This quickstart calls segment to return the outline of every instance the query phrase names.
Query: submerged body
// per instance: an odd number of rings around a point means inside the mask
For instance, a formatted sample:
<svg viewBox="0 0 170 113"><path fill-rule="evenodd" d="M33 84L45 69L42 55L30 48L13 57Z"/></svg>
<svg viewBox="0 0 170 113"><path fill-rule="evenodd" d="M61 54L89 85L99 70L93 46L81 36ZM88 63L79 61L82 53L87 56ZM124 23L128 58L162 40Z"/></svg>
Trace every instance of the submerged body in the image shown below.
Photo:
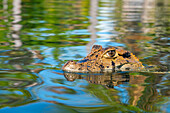
<svg viewBox="0 0 170 113"><path fill-rule="evenodd" d="M142 69L144 69L144 67L141 62L140 62L138 58L134 57L136 56L131 53L131 52L121 49L114 47L102 48L102 46L98 45L94 45L92 48L91 52L84 58L81 60L77 62L73 61L69 61L65 63L63 67L62 66L63 71L74 72L80 72L84 73L89 72L107 72L124 71L138 71Z"/></svg>

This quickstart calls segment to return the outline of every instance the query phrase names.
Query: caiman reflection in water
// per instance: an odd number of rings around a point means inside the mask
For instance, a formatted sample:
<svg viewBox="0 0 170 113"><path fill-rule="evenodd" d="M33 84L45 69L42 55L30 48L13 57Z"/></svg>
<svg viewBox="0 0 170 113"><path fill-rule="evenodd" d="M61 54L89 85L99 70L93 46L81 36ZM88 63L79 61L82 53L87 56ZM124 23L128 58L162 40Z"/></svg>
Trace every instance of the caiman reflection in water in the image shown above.
<svg viewBox="0 0 170 113"><path fill-rule="evenodd" d="M158 100L159 94L157 88L157 84L162 80L162 76L164 76L159 74L143 73L130 72L116 73L104 73L100 75L95 74L83 75L76 73L71 73L65 72L64 74L65 78L69 81L76 81L76 79L83 79L87 81L91 84L92 83L93 84L102 85L109 90L111 90L115 89L119 91L116 95L119 95L119 100L121 103L128 104L139 107L140 108L147 111L159 111L155 104L155 100L160 101ZM124 97L124 96L127 91L126 97ZM163 89L159 90L162 92ZM116 93L112 94L115 95L115 94Z"/></svg>
<svg viewBox="0 0 170 113"><path fill-rule="evenodd" d="M111 73L105 73L102 75L95 75L91 74L86 76L87 77L83 77L82 75L74 73L69 73L65 72L64 74L65 78L69 81L73 81L77 79L84 79L88 81L90 83L99 84L104 86L108 88L115 88L113 87L119 85L117 84L122 84L128 82L129 82L130 78L129 74L125 73L122 74L118 73L113 74Z"/></svg>

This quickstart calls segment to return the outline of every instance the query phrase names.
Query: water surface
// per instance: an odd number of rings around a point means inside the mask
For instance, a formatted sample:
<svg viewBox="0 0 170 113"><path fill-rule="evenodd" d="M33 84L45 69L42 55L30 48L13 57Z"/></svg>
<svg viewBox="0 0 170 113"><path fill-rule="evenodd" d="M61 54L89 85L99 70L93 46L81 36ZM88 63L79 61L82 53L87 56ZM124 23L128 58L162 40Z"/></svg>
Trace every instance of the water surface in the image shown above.
<svg viewBox="0 0 170 113"><path fill-rule="evenodd" d="M136 112L144 112L148 113L153 112L167 113L170 112L169 95L169 72L170 64L169 56L170 24L169 16L170 2L166 0L105 0L35 0L1 0L0 3L0 87L0 113L11 113L15 112L20 113L52 113L57 112L68 113L91 113L95 113ZM130 72L112 73L94 74L72 73L64 73L61 68L67 60L79 60L83 58L89 53L91 48L95 44L99 44L104 47L113 46L121 47L134 53L142 62L146 67L153 66L161 72L156 73L154 69L149 72Z"/></svg>

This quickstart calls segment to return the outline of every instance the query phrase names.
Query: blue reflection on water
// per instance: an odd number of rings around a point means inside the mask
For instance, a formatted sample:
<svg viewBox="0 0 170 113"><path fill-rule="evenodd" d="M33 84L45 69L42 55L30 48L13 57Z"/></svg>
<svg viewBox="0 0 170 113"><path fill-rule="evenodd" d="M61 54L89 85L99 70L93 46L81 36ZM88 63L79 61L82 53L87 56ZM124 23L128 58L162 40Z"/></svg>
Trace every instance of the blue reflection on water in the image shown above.
<svg viewBox="0 0 170 113"><path fill-rule="evenodd" d="M81 30L76 30L68 31L64 33L60 33L59 35L90 35L92 33L89 33L87 29L79 29Z"/></svg>
<svg viewBox="0 0 170 113"><path fill-rule="evenodd" d="M61 50L63 54L61 54L58 58L62 60L79 60L86 56L87 54L87 52L85 50L85 46L77 46L73 47L63 47L59 48L60 50L60 52Z"/></svg>
<svg viewBox="0 0 170 113"><path fill-rule="evenodd" d="M124 46L126 45L119 43L113 42L103 41L102 40L97 42L94 44L101 45L104 47L113 46L117 47L116 46L126 47ZM108 38L108 40L109 40L109 39Z"/></svg>
<svg viewBox="0 0 170 113"><path fill-rule="evenodd" d="M113 87L117 90L120 91L118 94L120 98L120 101L125 104L128 104L128 102L130 98L130 97L127 90L126 91L126 87L129 87L126 85L122 84L118 86Z"/></svg>
<svg viewBox="0 0 170 113"><path fill-rule="evenodd" d="M56 74L59 72L55 70L44 70L40 72L39 75L44 83L41 85L34 88L33 89L34 94L38 96L36 97L39 98L42 100L54 101L58 103L61 103L65 105L81 107L94 107L105 106L101 100L93 95L86 91L86 87L90 84L85 80L76 80L73 82L67 81L63 75Z"/></svg>
<svg viewBox="0 0 170 113"><path fill-rule="evenodd" d="M35 35L46 36L55 36L57 34L53 33L27 33L27 35L34 35L37 36Z"/></svg>
<svg viewBox="0 0 170 113"><path fill-rule="evenodd" d="M44 63L51 64L51 66L59 65L58 64L58 63L54 57L54 54L53 53L55 49L54 47L50 47L52 48L45 46L40 46L40 50L43 51L42 54L42 55L46 57L41 61Z"/></svg>
<svg viewBox="0 0 170 113"><path fill-rule="evenodd" d="M39 28L35 29L31 29L34 31L42 31L53 30L50 28Z"/></svg>
<svg viewBox="0 0 170 113"><path fill-rule="evenodd" d="M66 107L61 105L57 105L53 103L45 102L40 102L42 101L34 103L33 103L22 106L9 108L10 107L6 107L2 109L1 108L1 113L76 113L75 111L68 107Z"/></svg>

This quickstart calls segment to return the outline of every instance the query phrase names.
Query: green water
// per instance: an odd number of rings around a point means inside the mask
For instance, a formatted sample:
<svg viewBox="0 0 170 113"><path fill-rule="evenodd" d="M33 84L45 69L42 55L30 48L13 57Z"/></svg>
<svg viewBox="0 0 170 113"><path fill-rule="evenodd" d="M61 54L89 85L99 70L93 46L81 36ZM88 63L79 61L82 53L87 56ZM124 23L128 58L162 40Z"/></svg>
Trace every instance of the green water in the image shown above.
<svg viewBox="0 0 170 113"><path fill-rule="evenodd" d="M166 113L170 112L170 98L169 84L170 56L169 52L170 38L170 1L166 0L90 0L1 0L0 3L0 113L88 113L137 113L151 113ZM134 53L146 67L153 66L155 68L149 72L129 72L115 73L93 74L82 74L64 73L61 68L67 60L79 60L83 58L89 53L91 48L94 44L98 44L104 47L113 46L119 46ZM156 69L160 73L155 73Z"/></svg>

